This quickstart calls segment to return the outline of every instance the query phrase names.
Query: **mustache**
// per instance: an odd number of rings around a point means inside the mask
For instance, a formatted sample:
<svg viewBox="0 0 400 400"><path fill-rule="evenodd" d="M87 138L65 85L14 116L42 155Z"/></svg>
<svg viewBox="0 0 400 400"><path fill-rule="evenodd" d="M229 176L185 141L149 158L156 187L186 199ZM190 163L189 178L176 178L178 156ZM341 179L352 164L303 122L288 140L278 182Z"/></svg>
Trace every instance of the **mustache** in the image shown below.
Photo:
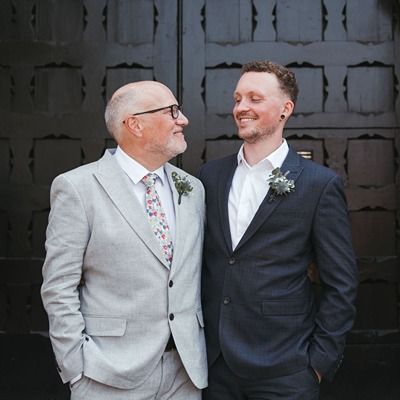
<svg viewBox="0 0 400 400"><path fill-rule="evenodd" d="M256 116L256 115L243 112L240 112L242 113L236 114L237 119L238 118L244 118L242 117L255 118Z"/></svg>

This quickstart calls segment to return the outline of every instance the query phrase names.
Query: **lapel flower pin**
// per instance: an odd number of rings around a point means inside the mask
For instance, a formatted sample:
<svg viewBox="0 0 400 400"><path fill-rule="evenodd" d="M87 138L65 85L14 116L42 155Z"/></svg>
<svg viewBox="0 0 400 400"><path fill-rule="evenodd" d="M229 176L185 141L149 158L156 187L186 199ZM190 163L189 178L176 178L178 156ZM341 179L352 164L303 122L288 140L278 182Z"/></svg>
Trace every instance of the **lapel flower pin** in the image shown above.
<svg viewBox="0 0 400 400"><path fill-rule="evenodd" d="M287 170L283 175L279 167L273 170L269 176L268 180L271 191L269 198L269 202L274 201L277 196L285 196L294 191L295 187L294 180L287 179L287 175L291 172Z"/></svg>
<svg viewBox="0 0 400 400"><path fill-rule="evenodd" d="M193 189L193 188L190 181L187 176L182 177L176 172L172 172L171 176L179 196L178 199L178 205L180 205L182 196L188 196L188 195Z"/></svg>

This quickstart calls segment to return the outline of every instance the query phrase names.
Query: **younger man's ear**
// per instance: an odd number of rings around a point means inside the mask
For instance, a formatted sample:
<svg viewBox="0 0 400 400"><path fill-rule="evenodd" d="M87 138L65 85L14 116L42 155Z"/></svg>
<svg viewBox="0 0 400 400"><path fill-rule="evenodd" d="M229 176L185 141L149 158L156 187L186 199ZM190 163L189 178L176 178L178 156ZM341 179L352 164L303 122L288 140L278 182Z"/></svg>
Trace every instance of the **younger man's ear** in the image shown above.
<svg viewBox="0 0 400 400"><path fill-rule="evenodd" d="M284 104L283 113L286 117L287 118L291 115L294 109L294 104L291 100L287 100Z"/></svg>

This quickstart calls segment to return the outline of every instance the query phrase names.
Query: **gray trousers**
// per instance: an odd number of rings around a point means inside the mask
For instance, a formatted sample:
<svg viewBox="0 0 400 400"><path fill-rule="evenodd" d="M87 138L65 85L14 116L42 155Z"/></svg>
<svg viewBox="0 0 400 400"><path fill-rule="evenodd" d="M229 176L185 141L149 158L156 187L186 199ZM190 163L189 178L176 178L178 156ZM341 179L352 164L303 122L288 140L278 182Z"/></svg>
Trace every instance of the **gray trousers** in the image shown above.
<svg viewBox="0 0 400 400"><path fill-rule="evenodd" d="M168 400L201 400L201 391L194 386L187 374L176 350L172 350L164 353L154 372L147 378L143 384L136 388L132 389L119 389L114 387L108 386L84 376L77 382L71 386L71 400Z"/></svg>

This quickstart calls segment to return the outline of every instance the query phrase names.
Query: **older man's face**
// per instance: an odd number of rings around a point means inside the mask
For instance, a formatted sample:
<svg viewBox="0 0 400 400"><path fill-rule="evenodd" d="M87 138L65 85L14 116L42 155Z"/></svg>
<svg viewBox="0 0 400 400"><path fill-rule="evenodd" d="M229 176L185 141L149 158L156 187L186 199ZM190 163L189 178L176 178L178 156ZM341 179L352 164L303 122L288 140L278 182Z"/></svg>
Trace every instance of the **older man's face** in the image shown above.
<svg viewBox="0 0 400 400"><path fill-rule="evenodd" d="M149 153L164 154L166 159L170 159L184 152L187 147L183 132L184 127L188 125L188 120L184 114L180 112L178 118L174 119L171 114L170 109L166 109L150 114L144 114L140 116L145 127L146 145L146 149ZM146 106L143 110L159 108L179 103L169 90L161 90Z"/></svg>

